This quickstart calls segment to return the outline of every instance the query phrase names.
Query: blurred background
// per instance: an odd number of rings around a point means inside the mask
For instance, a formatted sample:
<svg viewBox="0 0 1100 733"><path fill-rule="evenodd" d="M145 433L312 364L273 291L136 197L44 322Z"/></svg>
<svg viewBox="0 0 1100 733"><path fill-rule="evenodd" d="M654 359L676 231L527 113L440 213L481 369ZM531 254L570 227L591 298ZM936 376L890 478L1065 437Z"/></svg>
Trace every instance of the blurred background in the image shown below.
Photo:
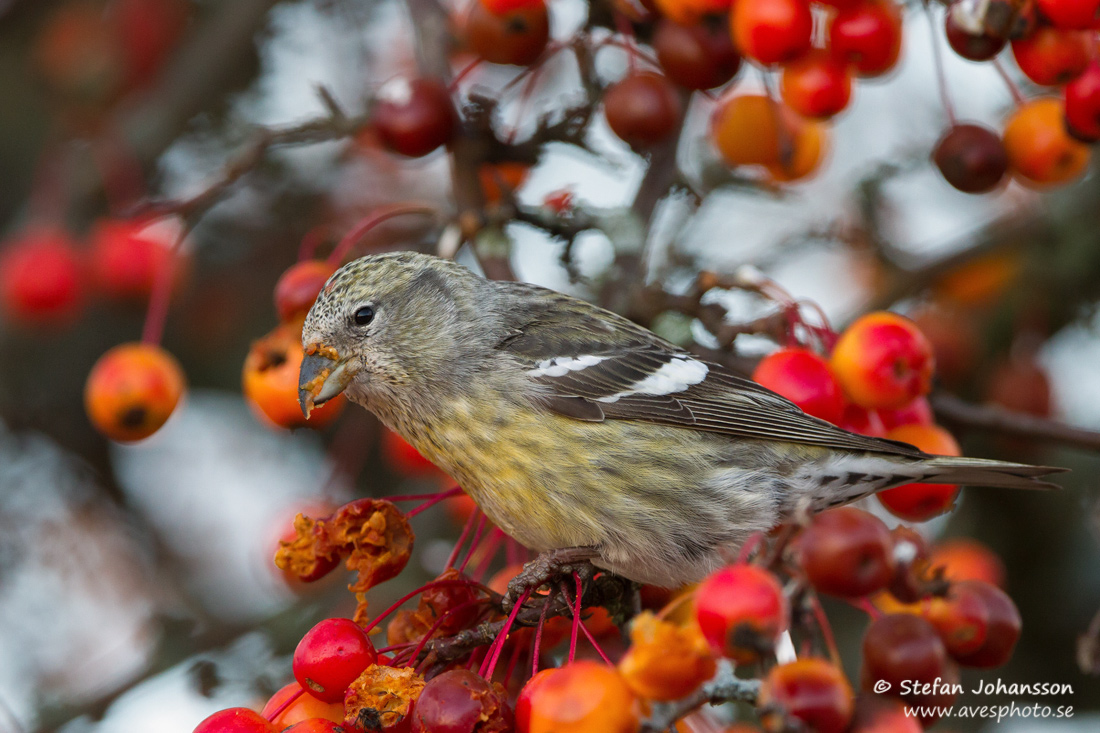
<svg viewBox="0 0 1100 733"><path fill-rule="evenodd" d="M158 434L135 445L112 443L95 432L84 413L83 386L93 363L110 347L142 336L146 299L118 299L90 285L69 318L47 325L0 321L0 731L188 731L211 711L234 705L258 705L289 680L292 646L317 619L353 610L340 578L308 589L287 581L270 560L295 513L363 496L424 493L449 484L409 458L365 411L352 407L323 431L276 429L241 397L242 368L251 343L277 325L272 289L303 245L328 247L357 221L380 205L412 200L453 207L450 158L443 150L408 160L385 151L370 130L266 151L238 172L227 166L254 146L259 129L291 126L335 114L362 115L383 81L417 69L416 25L405 3L380 0L0 0L0 249L15 241L30 221L49 221L94 261L97 226L148 199L177 201L215 190L201 205L174 209L166 247L184 223L188 230L164 329L164 345L183 365L189 387L181 406ZM936 345L940 368L933 402L968 454L1070 467L1058 494L966 490L956 512L923 527L935 537L970 536L990 545L1004 563L1007 587L1024 618L1024 633L1010 666L973 679L1073 683L1077 731L1100 726L1100 683L1078 665L1078 642L1100 607L1100 440L1086 430L1100 430L1100 178L1093 170L1071 185L1042 193L1011 183L980 197L948 187L928 159L946 124L930 48L943 8L928 23L917 4L905 9L905 37L899 66L886 77L858 83L851 106L832 125L828 157L815 178L783 189L732 176L710 181L715 158L704 139L712 98L693 96L675 160L689 184L648 203L638 280L682 292L701 268L728 274L745 263L758 267L796 297L815 301L837 326L874 307L892 307L913 316ZM565 188L578 206L611 219L638 202L650 167L595 116L580 146L548 143L515 191L519 205L534 208ZM607 302L629 250L612 226L582 232L568 246L536 226L513 222L501 228L507 262L520 278ZM553 57L529 95L502 95L491 121L518 142L538 133L540 121L583 99L574 63ZM945 54L945 77L959 118L999 126L1013 100L994 68ZM415 560L399 579L371 592L376 609L438 573L462 525L445 510L418 515ZM1000 435L962 408L992 403L1068 426L1067 438ZM410 217L371 234L371 249L434 248L440 230ZM515 68L487 65L464 76L458 94L493 94L516 76ZM552 0L551 37L566 41L586 22L585 2ZM730 322L750 322L772 307L747 293L713 292ZM857 650L862 617L848 606L829 605L844 651ZM658 314L651 324L716 349L699 322L678 314ZM749 364L775 344L750 334L735 340L735 355ZM613 47L595 59L599 78L615 79L629 62ZM739 91L763 90L766 77L746 67L734 83ZM1053 723L1014 721L983 729L1054 730ZM474 268L485 264L464 247L456 257ZM952 720L939 728L974 731L982 725ZM452 68L464 69L471 59L457 52Z"/></svg>

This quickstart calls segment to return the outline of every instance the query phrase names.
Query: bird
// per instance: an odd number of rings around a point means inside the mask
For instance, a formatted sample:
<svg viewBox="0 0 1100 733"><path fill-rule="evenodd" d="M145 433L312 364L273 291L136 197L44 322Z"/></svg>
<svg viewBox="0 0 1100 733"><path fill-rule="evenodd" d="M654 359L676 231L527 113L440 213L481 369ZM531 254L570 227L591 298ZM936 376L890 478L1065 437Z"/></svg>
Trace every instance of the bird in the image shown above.
<svg viewBox="0 0 1100 733"><path fill-rule="evenodd" d="M674 588L699 580L726 563L749 538L789 521L911 482L1018 488L1057 488L1040 478L1061 469L974 458L931 456L908 444L848 432L802 411L789 400L715 362L705 360L621 316L586 301L530 283L489 280L452 261L413 251L364 256L341 267L325 283L303 322L299 401L304 413L342 393L372 413L460 484L490 520L525 547L554 558L563 569L580 562L643 584Z"/></svg>

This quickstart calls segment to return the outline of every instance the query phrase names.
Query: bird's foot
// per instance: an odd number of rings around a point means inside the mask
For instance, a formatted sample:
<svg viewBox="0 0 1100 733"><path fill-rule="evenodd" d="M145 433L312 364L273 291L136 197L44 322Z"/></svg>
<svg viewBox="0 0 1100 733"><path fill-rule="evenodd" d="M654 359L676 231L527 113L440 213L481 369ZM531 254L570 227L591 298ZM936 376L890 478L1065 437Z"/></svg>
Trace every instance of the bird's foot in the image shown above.
<svg viewBox="0 0 1100 733"><path fill-rule="evenodd" d="M599 556L595 547L573 547L555 549L541 553L536 559L525 564L522 570L510 581L502 604L505 611L509 610L524 593L533 592L550 581L577 573L581 576L582 581L587 581L596 573L591 561Z"/></svg>

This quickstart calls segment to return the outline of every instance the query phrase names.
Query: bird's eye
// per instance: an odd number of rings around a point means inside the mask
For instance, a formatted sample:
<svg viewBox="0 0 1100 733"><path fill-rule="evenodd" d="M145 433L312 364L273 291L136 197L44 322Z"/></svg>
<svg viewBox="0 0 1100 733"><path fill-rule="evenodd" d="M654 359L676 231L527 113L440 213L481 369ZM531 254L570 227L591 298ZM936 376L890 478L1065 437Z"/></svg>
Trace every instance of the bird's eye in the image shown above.
<svg viewBox="0 0 1100 733"><path fill-rule="evenodd" d="M354 314L353 318L356 325L363 326L368 325L373 319L375 315L374 307L367 305L359 308Z"/></svg>

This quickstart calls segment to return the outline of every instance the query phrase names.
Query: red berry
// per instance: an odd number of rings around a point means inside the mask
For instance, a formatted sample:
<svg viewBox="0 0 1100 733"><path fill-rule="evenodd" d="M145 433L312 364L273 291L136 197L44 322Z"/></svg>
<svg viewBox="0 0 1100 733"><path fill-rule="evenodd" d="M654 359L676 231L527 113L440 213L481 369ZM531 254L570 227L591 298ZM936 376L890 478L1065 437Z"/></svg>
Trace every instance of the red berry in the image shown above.
<svg viewBox="0 0 1100 733"><path fill-rule="evenodd" d="M649 148L669 138L679 126L682 116L682 104L675 86L663 76L648 71L629 75L609 87L604 95L604 113L610 128L618 137L636 149Z"/></svg>
<svg viewBox="0 0 1100 733"><path fill-rule="evenodd" d="M141 299L149 296L159 278L166 276L168 268L174 268L174 277L178 285L182 271L173 252L180 234L180 224L175 220L149 221L145 220L101 219L93 228L89 240L90 252L89 262L92 281L98 290L109 297L121 299Z"/></svg>
<svg viewBox="0 0 1100 733"><path fill-rule="evenodd" d="M799 348L785 348L772 353L759 362L752 376L754 381L792 401L806 413L835 424L840 422L843 417L845 405L842 391L828 364L823 358L808 350Z"/></svg>
<svg viewBox="0 0 1100 733"><path fill-rule="evenodd" d="M784 102L795 111L806 117L820 119L832 117L847 107L851 98L852 77L848 64L823 51L813 51L785 65L781 74L780 91Z"/></svg>
<svg viewBox="0 0 1100 733"><path fill-rule="evenodd" d="M1091 41L1089 31L1068 31L1049 26L1042 26L1029 36L1012 41L1013 54L1021 71L1036 84L1054 86L1069 82L1084 71L1090 60Z"/></svg>
<svg viewBox="0 0 1100 733"><path fill-rule="evenodd" d="M695 605L696 618L703 635L714 650L739 662L749 662L770 651L781 633L786 629L789 623L789 607L779 582L773 574L755 565L737 564L717 571L706 578L696 590Z"/></svg>
<svg viewBox="0 0 1100 733"><path fill-rule="evenodd" d="M818 514L803 532L798 543L801 566L811 584L820 592L843 597L861 597L883 589L892 579L895 571L894 542L885 524L872 514L853 507L842 507Z"/></svg>
<svg viewBox="0 0 1100 733"><path fill-rule="evenodd" d="M949 128L936 144L932 156L934 163L948 183L955 188L966 193L984 193L996 189L1005 178L1008 167L1007 152L999 134L983 126L972 124L955 124Z"/></svg>
<svg viewBox="0 0 1100 733"><path fill-rule="evenodd" d="M865 633L862 644L863 663L861 675L862 688L871 691L875 683L881 681L889 683L891 690L900 691L902 682L921 683L930 683L944 675L948 662L946 649L935 629L929 622L918 616L906 613L883 616L871 622Z"/></svg>
<svg viewBox="0 0 1100 733"><path fill-rule="evenodd" d="M490 12L499 15L503 15L514 10L543 4L543 0L476 0Z"/></svg>
<svg viewBox="0 0 1100 733"><path fill-rule="evenodd" d="M861 76L878 76L892 69L899 57L902 41L902 25L899 7L891 0L868 0L849 9L840 10L831 23L829 34L829 48L831 53L839 59L853 63Z"/></svg>
<svg viewBox="0 0 1100 733"><path fill-rule="evenodd" d="M306 260L294 264L282 274L275 285L274 294L275 308L279 318L284 323L306 314L312 305L328 278L335 271L335 267L323 260Z"/></svg>
<svg viewBox="0 0 1100 733"><path fill-rule="evenodd" d="M959 492L959 486L951 484L912 483L877 493L877 497L883 506L896 516L909 521L924 521L952 509ZM887 433L887 438L911 444L930 454L956 456L961 455L961 450L949 432L939 426L911 424L901 426Z"/></svg>
<svg viewBox="0 0 1100 733"><path fill-rule="evenodd" d="M819 658L805 658L772 668L761 683L757 704L762 713L761 721L765 730L776 733L792 730L811 730L817 733L842 733L848 730L854 707L853 693L842 671L836 666Z"/></svg>
<svg viewBox="0 0 1100 733"><path fill-rule="evenodd" d="M742 59L733 45L728 25L704 21L696 24L682 25L668 18L658 20L653 39L653 45L659 62L670 80L683 87L690 89L710 89L723 85L735 76L741 67Z"/></svg>
<svg viewBox="0 0 1100 733"><path fill-rule="evenodd" d="M141 440L153 434L167 421L185 391L185 378L181 368L173 356L159 347L142 343L130 343L116 346L100 357L89 374L84 393L85 407L90 420L97 430L110 439L122 442Z"/></svg>
<svg viewBox="0 0 1100 733"><path fill-rule="evenodd" d="M0 256L0 304L6 317L16 322L28 325L61 324L75 319L82 304L84 289L79 256L74 244L67 234L59 230L41 229L26 232L5 244Z"/></svg>
<svg viewBox="0 0 1100 733"><path fill-rule="evenodd" d="M799 57L810 48L813 20L807 0L736 0L731 16L732 33L736 48L745 55L763 64L785 63Z"/></svg>
<svg viewBox="0 0 1100 733"><path fill-rule="evenodd" d="M976 652L983 647L988 633L989 613L983 592L974 590L973 585L976 581L952 584L945 596L929 598L922 608L922 614L936 629L944 643L948 653L957 659Z"/></svg>
<svg viewBox="0 0 1100 733"><path fill-rule="evenodd" d="M1056 27L1066 29L1095 29L1100 5L1100 0L1034 0L1041 14Z"/></svg>
<svg viewBox="0 0 1100 733"><path fill-rule="evenodd" d="M486 61L491 63L526 66L536 61L546 48L549 38L549 22L546 4L541 0L537 0L498 14L490 11L480 2L473 3L466 19L466 39L472 51Z"/></svg>
<svg viewBox="0 0 1100 733"><path fill-rule="evenodd" d="M192 7L188 0L113 0L108 7L108 13L125 60L129 86L135 86L148 83L160 69L186 29Z"/></svg>
<svg viewBox="0 0 1100 733"><path fill-rule="evenodd" d="M448 144L453 137L458 126L458 118L447 87L437 80L429 78L415 78L395 77L382 86L378 93L373 112L373 121L380 139L391 150L410 157L424 156L442 145Z"/></svg>
<svg viewBox="0 0 1100 733"><path fill-rule="evenodd" d="M985 641L976 651L956 657L960 664L971 667L988 668L1001 666L1010 659L1021 631L1022 622L1016 606L1009 596L992 584L980 581L965 581L958 586L965 586L967 593L976 595L984 605L987 617Z"/></svg>
<svg viewBox="0 0 1100 733"><path fill-rule="evenodd" d="M421 692L414 709L411 729L413 733L505 733L513 730L513 715L504 690L500 685L492 685L476 673L462 669L453 669L445 672L429 680Z"/></svg>
<svg viewBox="0 0 1100 733"><path fill-rule="evenodd" d="M276 733L279 729L254 711L246 708L237 707L219 711L211 715L198 724L192 733Z"/></svg>
<svg viewBox="0 0 1100 733"><path fill-rule="evenodd" d="M934 365L932 346L911 320L884 310L861 316L843 332L835 346L830 361L830 366L847 395L856 403L866 408L899 408L930 391Z"/></svg>
<svg viewBox="0 0 1100 733"><path fill-rule="evenodd" d="M869 410L853 403L847 403L843 415L837 425L843 429L860 434L875 437L885 437L886 431L878 410Z"/></svg>
<svg viewBox="0 0 1100 733"><path fill-rule="evenodd" d="M369 666L376 662L377 654L370 639L360 626L347 618L330 618L320 622L305 634L295 649L292 665L295 678L308 693L320 700L327 702L335 702L343 699L348 686Z"/></svg>
<svg viewBox="0 0 1100 733"><path fill-rule="evenodd" d="M990 34L983 29L981 33L973 33L959 24L954 11L955 6L951 6L945 16L945 31L948 42L952 49L961 57L973 61L986 61L992 59L1003 49L1007 42L1004 37Z"/></svg>
<svg viewBox="0 0 1100 733"><path fill-rule="evenodd" d="M888 431L901 426L913 424L920 425L932 425L934 421L934 415L930 403L926 397L921 396L916 398L908 404L896 409L884 409L877 411L884 428Z"/></svg>
<svg viewBox="0 0 1100 733"><path fill-rule="evenodd" d="M1093 60L1083 72L1065 86L1065 116L1066 128L1070 135L1084 142L1093 142L1100 141L1100 64Z"/></svg>

